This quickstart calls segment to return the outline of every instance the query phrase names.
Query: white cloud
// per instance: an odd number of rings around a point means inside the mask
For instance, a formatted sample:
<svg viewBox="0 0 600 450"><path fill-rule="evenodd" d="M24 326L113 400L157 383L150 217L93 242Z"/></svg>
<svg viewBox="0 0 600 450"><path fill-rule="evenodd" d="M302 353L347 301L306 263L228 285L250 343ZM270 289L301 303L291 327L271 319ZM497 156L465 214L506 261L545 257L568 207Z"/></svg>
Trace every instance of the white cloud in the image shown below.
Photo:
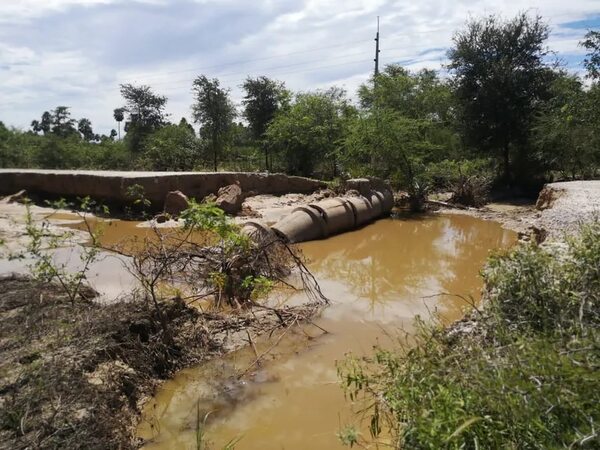
<svg viewBox="0 0 600 450"><path fill-rule="evenodd" d="M565 28L559 24L590 17L599 12L598 0L432 0L420 2L403 2L391 0L269 0L250 2L243 0L0 0L0 60L0 121L24 127L42 112L59 104L71 105L75 117L88 116L102 133L113 127L111 110L121 104L117 84L124 82L145 82L169 97L168 107L174 119L189 115L191 79L200 73L219 78L223 85L232 87L235 100L242 98L238 86L246 76L267 75L283 80L294 90L325 88L334 84L343 86L352 94L360 83L365 81L373 69L375 18L381 16L381 63L401 62L414 69L425 67L440 68L453 34L468 18L494 13L509 17L521 11L539 13L554 29L548 45L561 55L580 55L583 51L576 45L586 30ZM57 23L57 12L64 19Z"/></svg>
<svg viewBox="0 0 600 450"><path fill-rule="evenodd" d="M91 6L99 4L105 4L112 3L114 0L3 0L0 4L0 23L16 23L24 22L30 19L42 16L50 12L54 12L64 10L72 6Z"/></svg>

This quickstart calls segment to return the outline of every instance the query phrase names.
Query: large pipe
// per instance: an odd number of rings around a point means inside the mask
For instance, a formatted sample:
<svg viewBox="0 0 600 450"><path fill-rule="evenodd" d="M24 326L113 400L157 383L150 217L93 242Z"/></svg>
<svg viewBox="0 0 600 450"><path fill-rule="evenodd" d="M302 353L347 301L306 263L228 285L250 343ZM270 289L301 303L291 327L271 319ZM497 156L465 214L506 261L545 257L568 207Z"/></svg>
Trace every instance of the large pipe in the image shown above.
<svg viewBox="0 0 600 450"><path fill-rule="evenodd" d="M264 224L260 222L252 221L248 221L243 224L241 230L241 234L245 235L257 242L265 241L276 238L276 234L271 228Z"/></svg>
<svg viewBox="0 0 600 450"><path fill-rule="evenodd" d="M381 191L383 198L383 211L385 214L390 213L393 208L394 204L394 199L392 191L386 189L382 191Z"/></svg>
<svg viewBox="0 0 600 450"><path fill-rule="evenodd" d="M382 216L384 211L383 210L384 198L382 193L377 191L372 191L369 198L373 211L372 210L373 218L376 218Z"/></svg>
<svg viewBox="0 0 600 450"><path fill-rule="evenodd" d="M344 232L363 225L390 212L393 206L393 195L389 189L371 190L366 196L354 196L330 198L320 202L296 208L287 216L271 227L273 231L288 242L295 243L323 238L333 234Z"/></svg>
<svg viewBox="0 0 600 450"><path fill-rule="evenodd" d="M357 227L370 222L374 218L372 206L366 198L361 196L359 197L348 197L347 200L353 210L355 217L355 224Z"/></svg>
<svg viewBox="0 0 600 450"><path fill-rule="evenodd" d="M349 203L345 199L339 198L328 199L321 202L308 205L316 209L321 213L327 227L327 234L329 235L338 233L349 230L355 227L356 222L354 212Z"/></svg>
<svg viewBox="0 0 600 450"><path fill-rule="evenodd" d="M291 213L276 224L271 227L279 236L284 238L288 243L294 243L318 239L322 238L327 236L327 226L323 217L320 211L309 206L302 206L295 209Z"/></svg>

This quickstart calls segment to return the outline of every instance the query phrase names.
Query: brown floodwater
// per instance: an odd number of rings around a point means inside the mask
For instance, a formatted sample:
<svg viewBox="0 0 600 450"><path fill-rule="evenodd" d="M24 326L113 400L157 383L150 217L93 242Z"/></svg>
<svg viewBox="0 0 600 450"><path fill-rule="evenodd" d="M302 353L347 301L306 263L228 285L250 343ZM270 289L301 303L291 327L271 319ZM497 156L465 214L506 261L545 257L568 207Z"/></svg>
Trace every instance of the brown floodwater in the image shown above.
<svg viewBox="0 0 600 450"><path fill-rule="evenodd" d="M160 388L153 400L147 403L137 434L146 440L145 449L195 449L198 418L204 423L204 438L215 448L222 448L233 440L238 440L235 449L329 449L344 448L335 434L343 427L352 424L361 426L361 414L357 413L358 407L345 399L337 377L336 364L350 352L356 355L367 355L375 345L392 346L400 332L411 332L415 315L426 317L436 313L445 321L455 320L462 315L468 303L453 294L478 300L482 283L479 272L491 250L511 246L516 240L515 233L502 229L499 224L461 215L435 215L381 220L364 228L320 241L305 243L300 246L323 290L333 303L314 322L328 334L309 324L289 331L268 358L239 380L237 375L245 372L255 357L252 350L244 349L199 367L183 370ZM258 352L270 347L277 336L257 342Z"/></svg>
<svg viewBox="0 0 600 450"><path fill-rule="evenodd" d="M55 212L38 217L38 221L46 220L53 224L67 229L83 231L81 236L65 239L58 248L51 250L54 263L60 266L64 265L66 270L73 272L81 268L81 246L76 242L86 241L88 232L97 232L100 245L104 248L90 266L86 275L88 282L100 295L99 301L110 302L126 297L140 285L128 269L130 262L128 257L110 250L117 250L126 254L131 254L143 249L151 242L157 242L157 232L167 241L176 242L186 240L199 244L208 243L210 238L208 234L200 232L191 233L178 226L176 222L169 222L162 225L156 231L145 222L97 218L91 215L86 217L71 212ZM0 274L9 272L26 273L32 261L28 258L12 259L0 256Z"/></svg>

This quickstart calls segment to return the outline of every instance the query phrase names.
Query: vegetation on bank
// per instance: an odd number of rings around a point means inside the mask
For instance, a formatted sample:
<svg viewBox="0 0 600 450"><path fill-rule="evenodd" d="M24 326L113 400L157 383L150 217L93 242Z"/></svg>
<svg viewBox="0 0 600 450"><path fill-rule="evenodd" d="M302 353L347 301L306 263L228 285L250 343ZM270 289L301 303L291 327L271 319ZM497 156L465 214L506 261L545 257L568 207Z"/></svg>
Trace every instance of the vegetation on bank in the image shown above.
<svg viewBox="0 0 600 450"><path fill-rule="evenodd" d="M544 246L526 245L491 258L483 273L487 288L483 310L474 312L470 318L448 329L419 322L417 336L394 351L377 350L373 357L364 359L349 358L338 367L349 398L365 400L371 413L370 430L373 438L378 438L384 430L390 434L395 448L428 449L527 448L538 449L571 448L599 448L600 441L600 222L595 222L582 228L580 234L564 243ZM360 444L364 438L350 428L341 435L348 445Z"/></svg>
<svg viewBox="0 0 600 450"><path fill-rule="evenodd" d="M155 387L175 371L223 353L228 349L254 342L252 336L281 329L284 334L296 323L310 319L327 301L297 252L272 236L249 238L216 205L192 203L182 214L185 227L178 229L155 229L142 241L131 238L109 248L102 248L103 223L86 216L86 212L105 210L86 198L79 205L82 226L90 240L83 244L79 234L50 225L47 220L34 221L27 204L26 231L29 242L22 252L5 256L26 259L30 276L11 275L0 277L0 427L0 448L50 448L73 449L138 448L133 433L143 399L152 394ZM138 288L119 300L106 304L91 300L98 295L86 283L92 264L100 258L117 257L115 253L127 256L118 260L139 282ZM260 304L275 287L305 289L309 299L302 305L275 307ZM68 266L56 251L68 247L80 259L78 267ZM293 270L298 275L293 283L284 279ZM55 204L66 208L64 200ZM267 353L257 356L255 364Z"/></svg>
<svg viewBox="0 0 600 450"><path fill-rule="evenodd" d="M124 104L113 111L117 127L107 137L95 134L88 118L72 119L69 108L62 105L34 120L29 131L10 129L0 123L0 167L28 167L72 169L233 170L266 170L332 179L337 177L373 175L391 180L396 187L407 190L416 198L436 189L456 190L456 199L476 204L491 186L533 188L552 178L585 178L597 176L600 165L600 87L599 80L600 32L590 30L581 44L588 53L584 63L587 80L569 73L553 60L546 44L550 28L538 17L521 14L507 21L492 16L470 21L456 33L449 54L448 77L431 70L412 72L397 65L387 66L379 75L358 88L356 104L349 99L345 91L336 87L321 91L292 93L283 83L266 77L248 78L242 85L244 96L240 107L233 104L229 91L219 81L200 74L193 82L192 118L199 132L184 119L173 122L166 110L169 99L153 91L150 86L120 85Z"/></svg>

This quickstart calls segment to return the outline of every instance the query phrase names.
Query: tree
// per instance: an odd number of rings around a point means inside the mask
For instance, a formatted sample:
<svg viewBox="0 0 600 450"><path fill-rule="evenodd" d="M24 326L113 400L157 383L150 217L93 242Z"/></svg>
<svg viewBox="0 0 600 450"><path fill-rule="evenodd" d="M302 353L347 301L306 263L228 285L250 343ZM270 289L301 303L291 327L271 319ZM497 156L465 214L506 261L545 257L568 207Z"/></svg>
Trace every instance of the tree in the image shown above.
<svg viewBox="0 0 600 450"><path fill-rule="evenodd" d="M248 122L251 131L255 140L262 146L265 157L265 170L272 170L269 160L268 146L263 141L267 128L279 110L287 105L289 101L289 93L285 88L283 83L262 76L255 79L248 77L242 85L246 95L242 101L244 108L243 114Z"/></svg>
<svg viewBox="0 0 600 450"><path fill-rule="evenodd" d="M182 117L180 121L178 126L187 130L194 136L195 136L195 131L192 125L188 123L185 117Z"/></svg>
<svg viewBox="0 0 600 450"><path fill-rule="evenodd" d="M76 120L71 118L70 115L69 107L63 106L57 106L52 113L52 133L59 137L65 138L70 136L74 136L78 134L76 128L75 129Z"/></svg>
<svg viewBox="0 0 600 450"><path fill-rule="evenodd" d="M348 120L356 111L349 104L342 89L332 88L329 91L299 94L290 108L283 111L276 116L267 129L266 136L267 144L283 154L287 172L291 174L297 174L305 176L313 176L316 166L320 163L331 164L333 177L337 175L337 163L338 155L342 148Z"/></svg>
<svg viewBox="0 0 600 450"><path fill-rule="evenodd" d="M553 75L545 61L548 52L543 46L548 36L548 26L542 22L540 17L531 18L524 13L506 22L493 16L469 22L466 28L454 36L454 46L449 52L450 63L449 68L454 77L453 82L458 105L458 119L464 140L470 146L499 157L503 168L503 177L506 184L512 185L514 181L524 184L529 179L525 173L531 174L528 141L533 122L541 104L548 96L549 88ZM521 177L517 180L513 179L516 162L520 163Z"/></svg>
<svg viewBox="0 0 600 450"><path fill-rule="evenodd" d="M50 112L46 111L42 114L42 116L40 124L40 129L44 134L45 135L49 134L51 132L52 124L53 118L52 120L52 115Z"/></svg>
<svg viewBox="0 0 600 450"><path fill-rule="evenodd" d="M195 96L195 102L192 107L194 121L200 125L200 136L208 140L213 157L214 170L218 171L218 156L222 153L228 142L231 136L231 131L236 112L234 106L229 97L229 90L220 88L218 79L209 80L206 76L201 75L194 80L192 89Z"/></svg>
<svg viewBox="0 0 600 450"><path fill-rule="evenodd" d="M79 120L78 125L78 130L81 134L82 135L84 140L88 141L88 142L96 140L96 136L93 131L92 129L92 125L90 120L86 118L83 118Z"/></svg>
<svg viewBox="0 0 600 450"><path fill-rule="evenodd" d="M390 180L394 185L405 190L410 194L411 206L415 211L421 209L428 187L428 183L425 177L425 163L430 154L439 153L439 147L428 138L430 129L437 126L430 121L422 119L416 119L404 116L390 108L380 108L371 112L367 111L353 121L345 138L345 147L346 151L343 155L343 161L346 167L352 174L361 175L371 175Z"/></svg>
<svg viewBox="0 0 600 450"><path fill-rule="evenodd" d="M376 78L367 83L360 86L358 91L360 103L364 111L373 114L378 114L383 110L396 113L396 116L410 119L421 120L436 126L421 126L422 130L427 133L426 138L435 146L436 154L427 155L431 161L446 159L464 159L465 153L460 143L459 135L456 131L453 93L449 83L441 79L435 71L426 69L416 72L412 72L398 65L393 64L385 67ZM377 151L373 155L373 164L389 165L390 159L377 159Z"/></svg>
<svg viewBox="0 0 600 450"><path fill-rule="evenodd" d="M167 102L167 98L153 93L150 87L145 85L139 86L135 86L131 84L121 84L120 87L121 94L126 102L126 106L122 109L128 113L128 120L125 126L131 148L135 151L140 151L142 146L143 141L148 135L166 124L167 119L167 115L164 110Z"/></svg>
<svg viewBox="0 0 600 450"><path fill-rule="evenodd" d="M121 127L120 123L124 120L125 114L125 108L120 107L122 108L115 108L113 112L113 116L115 120L118 124L118 138L120 141L121 137L120 132Z"/></svg>
<svg viewBox="0 0 600 450"><path fill-rule="evenodd" d="M584 176L590 173L598 163L596 147L597 141L594 137L594 128L589 119L588 102L588 93L584 91L582 82L577 77L561 73L553 83L551 87L552 97L543 107L534 127L534 141L537 146L541 158L547 169L563 172L573 179L579 176Z"/></svg>
<svg viewBox="0 0 600 450"><path fill-rule="evenodd" d="M452 106L452 92L448 83L441 80L435 71L427 69L414 73L398 65L393 64L386 66L376 79L372 79L370 83L361 85L358 92L361 106L366 109L372 110L374 107L385 108L398 112L403 116L418 119L426 119L442 123L447 122L451 116Z"/></svg>
<svg viewBox="0 0 600 450"><path fill-rule="evenodd" d="M142 163L148 170L174 171L193 170L197 163L201 148L200 143L196 137L193 130L186 126L169 124L152 133L147 139L145 145L145 150L142 159Z"/></svg>
<svg viewBox="0 0 600 450"><path fill-rule="evenodd" d="M584 67L587 69L589 78L596 80L600 80L600 31L589 30L584 39L580 44L584 48L589 51L585 60L584 61Z"/></svg>
<svg viewBox="0 0 600 450"><path fill-rule="evenodd" d="M110 140L114 141L114 140L118 135L117 130L113 129L111 129L110 134L109 136Z"/></svg>

